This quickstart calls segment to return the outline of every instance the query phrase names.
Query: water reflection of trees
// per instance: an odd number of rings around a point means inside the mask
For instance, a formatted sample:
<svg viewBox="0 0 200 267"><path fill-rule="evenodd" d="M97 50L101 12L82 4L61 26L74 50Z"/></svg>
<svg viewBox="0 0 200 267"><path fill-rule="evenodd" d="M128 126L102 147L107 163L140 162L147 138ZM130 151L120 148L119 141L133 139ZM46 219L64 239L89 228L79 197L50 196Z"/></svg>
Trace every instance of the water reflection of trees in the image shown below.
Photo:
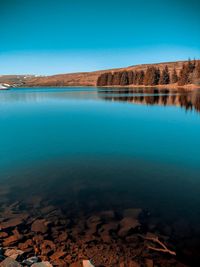
<svg viewBox="0 0 200 267"><path fill-rule="evenodd" d="M130 88L118 89L109 88L107 89L98 89L98 96L104 100L119 101L133 103L139 103L149 105L175 106L179 106L185 108L185 110L194 110L200 113L200 91L196 90L192 91L178 90L170 90L166 89L166 90L156 88L144 89L141 88L137 89Z"/></svg>

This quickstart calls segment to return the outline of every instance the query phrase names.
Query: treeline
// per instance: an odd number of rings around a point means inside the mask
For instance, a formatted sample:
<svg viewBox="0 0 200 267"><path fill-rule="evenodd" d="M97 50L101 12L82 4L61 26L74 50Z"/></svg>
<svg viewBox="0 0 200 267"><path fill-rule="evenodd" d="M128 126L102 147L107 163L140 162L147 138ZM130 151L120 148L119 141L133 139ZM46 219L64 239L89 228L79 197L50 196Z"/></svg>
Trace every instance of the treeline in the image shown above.
<svg viewBox="0 0 200 267"><path fill-rule="evenodd" d="M192 60L194 61L188 60L188 62L183 64L182 69L178 72L175 68L170 72L167 65L161 70L157 67L153 66L149 66L146 71L142 70L138 71L127 71L125 70L112 73L110 72L104 73L99 76L97 82L97 86L113 86L140 85L149 86L160 85L164 85L177 83L179 86L194 83L200 84L200 61Z"/></svg>

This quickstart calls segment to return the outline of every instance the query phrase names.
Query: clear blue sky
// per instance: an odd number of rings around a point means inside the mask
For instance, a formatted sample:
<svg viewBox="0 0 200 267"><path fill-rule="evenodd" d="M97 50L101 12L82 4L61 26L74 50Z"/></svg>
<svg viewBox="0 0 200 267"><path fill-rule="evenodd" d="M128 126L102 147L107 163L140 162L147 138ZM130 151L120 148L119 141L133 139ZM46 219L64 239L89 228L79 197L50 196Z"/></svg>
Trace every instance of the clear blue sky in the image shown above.
<svg viewBox="0 0 200 267"><path fill-rule="evenodd" d="M200 20L200 0L194 0L92 0L0 0L0 74L20 74L24 73L43 74L50 74L92 70L126 66L135 64L179 60L196 57L200 59L200 36L199 32Z"/></svg>

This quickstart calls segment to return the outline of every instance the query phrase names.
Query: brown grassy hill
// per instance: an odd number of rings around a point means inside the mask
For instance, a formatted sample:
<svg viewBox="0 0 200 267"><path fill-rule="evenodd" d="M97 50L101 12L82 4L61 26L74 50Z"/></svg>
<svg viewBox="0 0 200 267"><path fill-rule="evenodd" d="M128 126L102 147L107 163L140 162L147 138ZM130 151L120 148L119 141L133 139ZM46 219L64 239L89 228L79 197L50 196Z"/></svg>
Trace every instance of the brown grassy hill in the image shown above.
<svg viewBox="0 0 200 267"><path fill-rule="evenodd" d="M168 62L152 64L144 64L126 67L122 68L103 70L91 72L70 73L68 74L61 74L49 76L45 76L17 75L6 75L0 76L0 83L16 84L19 86L28 86L32 87L37 86L96 86L97 80L99 76L103 73L109 72L113 72L127 70L132 70L136 71L143 70L145 71L149 66L159 67L161 71L167 64L170 73L175 67L178 73L181 68L183 64L188 61L179 61L177 62Z"/></svg>
<svg viewBox="0 0 200 267"><path fill-rule="evenodd" d="M169 73L170 72L174 69L174 66L178 72L182 67L183 63L186 63L186 61L179 61L177 62L171 62L152 64L146 64L131 66L123 68L113 69L103 70L91 72L72 73L66 74L62 74L50 76L36 77L34 77L25 81L25 85L28 86L95 86L98 78L102 73L109 72L113 72L125 70L146 70L148 66L152 66L152 65L160 68L161 70L167 65L169 69Z"/></svg>

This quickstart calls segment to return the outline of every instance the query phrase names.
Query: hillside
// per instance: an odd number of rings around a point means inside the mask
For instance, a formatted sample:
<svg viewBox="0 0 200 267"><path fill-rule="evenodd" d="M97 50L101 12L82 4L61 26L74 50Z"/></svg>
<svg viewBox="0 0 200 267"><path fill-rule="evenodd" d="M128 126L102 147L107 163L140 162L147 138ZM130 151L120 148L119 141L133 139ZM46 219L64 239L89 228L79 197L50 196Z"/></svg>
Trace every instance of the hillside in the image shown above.
<svg viewBox="0 0 200 267"><path fill-rule="evenodd" d="M188 61L178 61L176 62L167 62L152 64L145 64L130 66L122 68L103 70L91 72L83 72L77 73L59 74L50 76L16 75L6 75L0 76L0 83L8 83L12 85L14 84L17 86L27 86L29 87L46 86L96 86L98 78L103 74L108 73L112 74L117 72L130 71L135 71L137 72L142 71L146 72L149 67L159 68L161 72L167 65L170 75L175 68L178 74L184 65Z"/></svg>
<svg viewBox="0 0 200 267"><path fill-rule="evenodd" d="M169 69L169 71L172 71L174 67L179 71L182 67L183 63L187 62L185 61L179 62L160 63L156 64L146 64L131 66L123 68L113 69L103 70L91 72L72 73L68 74L62 74L50 76L40 77L35 77L25 82L26 86L96 86L98 77L102 74L108 72L114 72L127 70L127 71L131 70L136 71L144 70L145 71L148 67L149 66L158 66L162 69L163 68L167 65Z"/></svg>

